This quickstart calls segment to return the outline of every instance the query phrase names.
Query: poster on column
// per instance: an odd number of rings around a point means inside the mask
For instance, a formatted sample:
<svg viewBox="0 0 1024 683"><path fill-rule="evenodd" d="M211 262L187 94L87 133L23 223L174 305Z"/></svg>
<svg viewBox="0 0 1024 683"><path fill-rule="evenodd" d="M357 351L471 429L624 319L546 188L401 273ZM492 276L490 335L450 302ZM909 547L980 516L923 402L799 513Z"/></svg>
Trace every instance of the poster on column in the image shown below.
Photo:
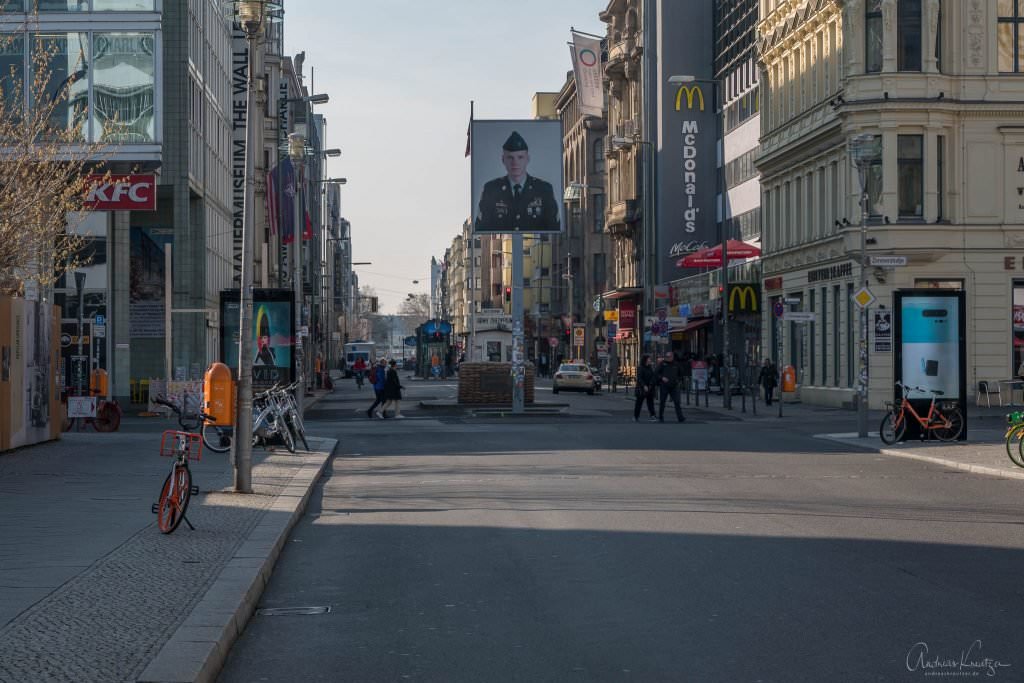
<svg viewBox="0 0 1024 683"><path fill-rule="evenodd" d="M291 290L275 289L255 289L254 293L253 316L253 333L251 339L253 358L253 388L267 388L278 383L290 383L294 376L294 348L296 341L295 333L293 297ZM221 292L220 302L221 320L221 359L237 377L238 364L240 308L238 290L226 290Z"/></svg>

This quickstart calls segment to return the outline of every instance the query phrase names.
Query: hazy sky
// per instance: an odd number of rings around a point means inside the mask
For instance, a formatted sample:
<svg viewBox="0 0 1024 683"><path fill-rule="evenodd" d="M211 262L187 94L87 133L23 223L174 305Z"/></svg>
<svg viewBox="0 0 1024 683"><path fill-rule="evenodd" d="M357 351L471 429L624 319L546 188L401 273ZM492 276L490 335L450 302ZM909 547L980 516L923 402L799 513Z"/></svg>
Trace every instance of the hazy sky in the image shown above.
<svg viewBox="0 0 1024 683"><path fill-rule="evenodd" d="M407 293L428 291L430 256L441 258L470 212L469 160L464 157L470 101L475 101L475 118L529 118L532 93L559 90L571 65L568 44L570 27L596 34L605 33L597 14L607 6L607 0L520 0L512 3L484 0L342 2L338 0L301 0L286 3L285 48L288 54L306 51L305 72L307 87L313 67L313 90L330 94L330 102L315 109L327 118L327 147L341 147L343 156L327 160L327 174L349 178L342 190L342 214L352 223L353 261L371 261L372 265L354 267L362 284L376 288L385 312L394 312Z"/></svg>

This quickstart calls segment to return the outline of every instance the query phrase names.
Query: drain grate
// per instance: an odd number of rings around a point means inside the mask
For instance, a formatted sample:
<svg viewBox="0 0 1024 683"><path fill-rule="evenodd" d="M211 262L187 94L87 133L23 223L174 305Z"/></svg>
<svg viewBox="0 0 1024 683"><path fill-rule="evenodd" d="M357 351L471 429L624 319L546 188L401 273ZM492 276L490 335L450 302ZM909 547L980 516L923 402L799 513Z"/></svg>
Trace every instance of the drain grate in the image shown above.
<svg viewBox="0 0 1024 683"><path fill-rule="evenodd" d="M312 615L329 613L331 610L330 606L313 606L309 607L293 607L271 608L257 608L256 614L262 616L276 616L299 615Z"/></svg>

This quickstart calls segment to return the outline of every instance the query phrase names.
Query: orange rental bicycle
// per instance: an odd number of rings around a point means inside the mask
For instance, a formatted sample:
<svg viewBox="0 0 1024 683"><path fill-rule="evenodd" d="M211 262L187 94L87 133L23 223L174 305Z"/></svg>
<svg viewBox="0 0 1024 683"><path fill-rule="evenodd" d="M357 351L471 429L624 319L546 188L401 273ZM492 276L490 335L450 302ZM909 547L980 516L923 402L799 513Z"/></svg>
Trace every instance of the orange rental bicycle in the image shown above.
<svg viewBox="0 0 1024 683"><path fill-rule="evenodd" d="M202 445L201 435L193 433L170 430L164 432L161 441L160 456L173 457L171 470L162 487L158 502L153 504L152 512L158 515L158 529L165 534L173 532L183 519L192 531L196 529L185 516L191 496L198 494L198 486L193 486L189 466L189 460L200 461Z"/></svg>
<svg viewBox="0 0 1024 683"><path fill-rule="evenodd" d="M922 440L926 434L933 434L941 441L952 441L958 438L963 431L964 423L963 415L955 403L937 404L936 398L943 395L942 391L925 389L920 387L908 387L897 381L894 385L902 391L902 399L899 404L887 403L888 412L882 421L879 432L881 440L888 445L902 440L910 419L917 420L922 430ZM928 412L923 416L917 413L908 399L910 391L932 394Z"/></svg>

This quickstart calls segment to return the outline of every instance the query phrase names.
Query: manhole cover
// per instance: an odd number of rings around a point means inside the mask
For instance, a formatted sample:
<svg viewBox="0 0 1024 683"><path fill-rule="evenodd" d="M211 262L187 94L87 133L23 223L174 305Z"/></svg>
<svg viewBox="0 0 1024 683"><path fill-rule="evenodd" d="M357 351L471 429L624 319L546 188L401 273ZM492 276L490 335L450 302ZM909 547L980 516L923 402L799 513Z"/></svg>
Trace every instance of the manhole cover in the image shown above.
<svg viewBox="0 0 1024 683"><path fill-rule="evenodd" d="M257 615L266 616L299 615L312 615L329 613L331 610L330 606L313 606L311 607L294 607L272 608L257 608Z"/></svg>

